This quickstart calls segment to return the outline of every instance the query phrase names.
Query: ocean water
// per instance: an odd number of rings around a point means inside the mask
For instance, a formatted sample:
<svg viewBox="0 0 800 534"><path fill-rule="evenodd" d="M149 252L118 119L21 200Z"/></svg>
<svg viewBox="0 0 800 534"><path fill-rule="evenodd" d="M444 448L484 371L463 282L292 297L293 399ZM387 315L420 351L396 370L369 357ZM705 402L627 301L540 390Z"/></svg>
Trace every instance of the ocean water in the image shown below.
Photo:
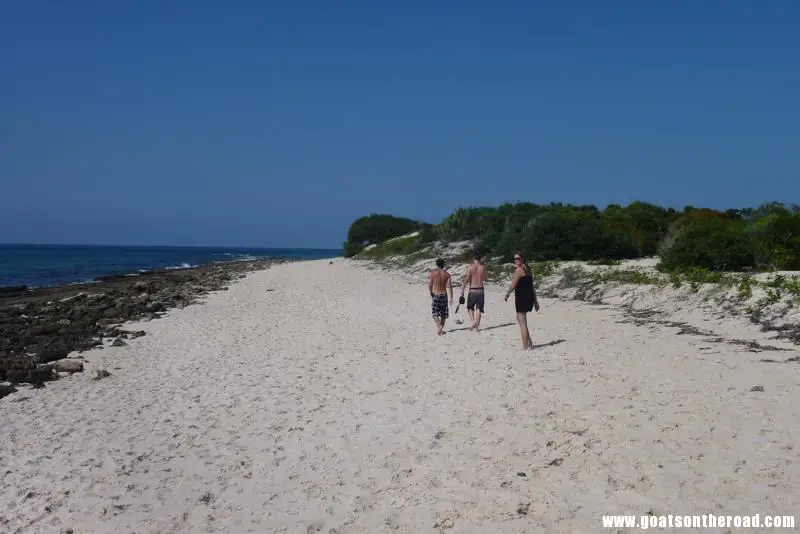
<svg viewBox="0 0 800 534"><path fill-rule="evenodd" d="M101 276L132 273L165 268L184 268L221 262L260 259L272 257L290 257L298 259L323 259L341 256L341 250L319 249L282 249L182 247L102 246L43 245L0 245L0 286L26 285L32 287L60 285L92 281Z"/></svg>

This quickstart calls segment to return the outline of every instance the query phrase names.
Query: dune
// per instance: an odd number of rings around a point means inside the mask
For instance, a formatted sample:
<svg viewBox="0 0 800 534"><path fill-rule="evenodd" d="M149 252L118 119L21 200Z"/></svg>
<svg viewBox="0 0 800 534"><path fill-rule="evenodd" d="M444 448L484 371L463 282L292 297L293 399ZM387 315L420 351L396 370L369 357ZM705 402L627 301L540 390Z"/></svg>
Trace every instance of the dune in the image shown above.
<svg viewBox="0 0 800 534"><path fill-rule="evenodd" d="M363 262L325 260L281 265L249 274L226 291L207 295L204 303L170 311L166 317L129 326L148 333L124 346L87 353L87 371L35 390L23 389L0 400L2 484L0 491L0 531L27 533L316 532L331 534L393 532L524 533L603 532L603 515L788 515L800 509L800 378L795 345L770 338L756 326L724 318L706 322L721 341L662 322L636 323L623 308L543 298L541 312L529 318L535 351L522 352L512 304L502 301L503 286L488 286L483 332L475 333L449 319L446 336L436 337L427 286L411 275L381 270ZM755 341L756 346L733 343L733 335ZM102 369L111 375L92 380Z"/></svg>

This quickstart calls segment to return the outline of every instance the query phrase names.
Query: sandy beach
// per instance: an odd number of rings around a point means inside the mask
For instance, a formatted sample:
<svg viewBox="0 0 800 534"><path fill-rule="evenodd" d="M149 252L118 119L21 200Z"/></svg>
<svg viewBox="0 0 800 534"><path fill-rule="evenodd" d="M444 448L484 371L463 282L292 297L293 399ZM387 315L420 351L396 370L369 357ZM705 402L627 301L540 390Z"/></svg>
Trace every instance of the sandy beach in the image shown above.
<svg viewBox="0 0 800 534"><path fill-rule="evenodd" d="M340 259L281 265L250 274L224 292L210 294L203 304L172 311L164 318L125 326L148 334L123 346L85 353L87 370L36 390L22 389L0 401L0 532L41 533L375 533L379 532L534 533L604 533L600 517L607 514L654 514L786 515L800 512L800 364L783 362L798 352L751 352L747 347L716 343L663 326L648 327L620 322L624 314L617 308L543 298L541 313L529 316L535 351L522 352L512 302L503 303L501 286L488 290L483 332L476 334L450 320L444 337L436 337L426 285ZM783 347L755 329L720 324L721 329ZM107 369L112 376L92 381L94 369Z"/></svg>

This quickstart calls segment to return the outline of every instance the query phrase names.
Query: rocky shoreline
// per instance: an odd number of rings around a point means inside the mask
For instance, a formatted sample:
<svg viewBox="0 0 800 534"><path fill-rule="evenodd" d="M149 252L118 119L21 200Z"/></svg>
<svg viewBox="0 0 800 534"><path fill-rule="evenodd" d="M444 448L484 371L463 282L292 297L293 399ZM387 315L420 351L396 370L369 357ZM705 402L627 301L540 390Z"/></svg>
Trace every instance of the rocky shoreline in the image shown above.
<svg viewBox="0 0 800 534"><path fill-rule="evenodd" d="M125 322L158 318L170 309L183 307L197 302L200 297L212 291L226 290L230 283L253 271L266 269L275 264L293 261L287 258L273 258L265 260L234 262L171 270L157 270L129 275L109 276L95 282L30 290L24 287L3 288L0 292L0 398L15 391L15 385L24 384L40 387L66 373L83 371L81 359L69 358L70 353L101 349L106 341L118 346L143 335L143 331L130 331L123 328Z"/></svg>

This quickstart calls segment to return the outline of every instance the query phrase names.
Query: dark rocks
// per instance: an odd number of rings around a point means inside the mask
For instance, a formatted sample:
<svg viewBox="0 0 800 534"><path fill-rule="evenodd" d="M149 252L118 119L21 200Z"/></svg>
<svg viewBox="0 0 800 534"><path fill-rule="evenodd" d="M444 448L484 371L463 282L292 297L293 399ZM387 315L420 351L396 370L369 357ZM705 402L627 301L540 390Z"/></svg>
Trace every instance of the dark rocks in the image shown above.
<svg viewBox="0 0 800 534"><path fill-rule="evenodd" d="M37 360L41 363L47 363L67 358L70 352L70 348L69 345L63 345L59 346L47 346L37 353Z"/></svg>
<svg viewBox="0 0 800 534"><path fill-rule="evenodd" d="M55 333L59 331L62 325L55 323L42 324L31 327L28 331L28 336L44 336L49 335Z"/></svg>
<svg viewBox="0 0 800 534"><path fill-rule="evenodd" d="M54 378L52 366L45 364L38 364L34 359L25 357L13 357L0 361L0 381L7 381L12 383L29 383L35 385L41 385L45 382Z"/></svg>
<svg viewBox="0 0 800 534"><path fill-rule="evenodd" d="M24 295L27 291L27 286L23 285L16 286L12 286L0 287L0 297L5 296L19 296Z"/></svg>
<svg viewBox="0 0 800 534"><path fill-rule="evenodd" d="M116 339L115 339L111 346L118 347L123 347L128 345L121 337Z"/></svg>
<svg viewBox="0 0 800 534"><path fill-rule="evenodd" d="M17 391L17 390L13 385L1 384L0 385L0 398L2 398L6 396Z"/></svg>
<svg viewBox="0 0 800 534"><path fill-rule="evenodd" d="M162 302L148 302L144 307L144 311L150 313L156 313L162 311L166 309L166 305Z"/></svg>
<svg viewBox="0 0 800 534"><path fill-rule="evenodd" d="M0 382L25 383L41 386L46 381L56 379L58 375L51 362L61 362L72 352L81 352L102 347L102 338L115 338L113 346L124 346L124 339L135 339L145 335L145 331L127 332L119 326L131 320L148 320L160 317L169 309L191 305L204 294L225 289L227 285L249 272L268 268L270 264L288 261L276 259L260 261L228 263L188 269L153 271L136 276L114 275L95 283L36 289L31 290L25 287L0 288Z"/></svg>

